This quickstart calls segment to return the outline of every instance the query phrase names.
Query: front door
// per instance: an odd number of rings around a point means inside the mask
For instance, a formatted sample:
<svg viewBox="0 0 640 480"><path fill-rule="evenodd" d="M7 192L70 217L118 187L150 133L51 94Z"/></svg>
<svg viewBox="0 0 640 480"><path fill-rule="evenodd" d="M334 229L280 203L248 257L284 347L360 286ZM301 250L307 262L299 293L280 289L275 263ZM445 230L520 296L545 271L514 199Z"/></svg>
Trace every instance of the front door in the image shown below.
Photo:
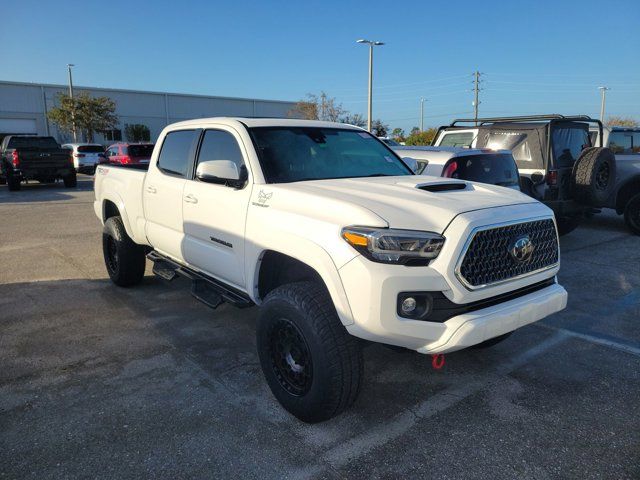
<svg viewBox="0 0 640 480"><path fill-rule="evenodd" d="M202 182L193 176L185 182L183 201L184 233L185 233L184 254L188 264L212 276L245 290L244 269L244 243L245 223L251 192L251 179L240 189L219 184ZM213 160L231 160L238 166L238 172L245 164L244 147L240 138L232 129L221 127L217 129L204 130L193 171L195 172L198 162Z"/></svg>
<svg viewBox="0 0 640 480"><path fill-rule="evenodd" d="M148 171L143 188L143 196L144 212L146 220L146 234L150 243L156 250L177 260L184 261L183 246L184 239L183 218L183 192L187 176L189 175L198 130L178 130L168 133L165 137L157 161L151 165Z"/></svg>

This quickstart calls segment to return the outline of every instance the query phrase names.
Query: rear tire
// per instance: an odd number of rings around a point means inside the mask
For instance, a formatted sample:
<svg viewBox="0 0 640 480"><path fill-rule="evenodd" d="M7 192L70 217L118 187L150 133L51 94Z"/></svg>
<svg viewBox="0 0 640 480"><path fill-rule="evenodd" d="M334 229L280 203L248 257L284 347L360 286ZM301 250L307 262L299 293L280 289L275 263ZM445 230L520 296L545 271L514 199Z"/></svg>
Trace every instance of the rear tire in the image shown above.
<svg viewBox="0 0 640 480"><path fill-rule="evenodd" d="M563 236L573 231L580 225L581 221L581 217L561 217L556 219L558 231L559 236Z"/></svg>
<svg viewBox="0 0 640 480"><path fill-rule="evenodd" d="M573 193L575 200L582 204L594 207L601 207L605 205L615 186L616 170L616 165L615 156L611 150L607 148L592 147L584 150L574 164L572 175L572 181Z"/></svg>
<svg viewBox="0 0 640 480"><path fill-rule="evenodd" d="M73 188L77 186L77 178L76 173L73 173L64 177L63 176L63 180L65 188Z"/></svg>
<svg viewBox="0 0 640 480"><path fill-rule="evenodd" d="M21 188L21 183L20 179L13 178L8 176L7 181L9 191L19 191Z"/></svg>
<svg viewBox="0 0 640 480"><path fill-rule="evenodd" d="M144 247L135 243L127 234L120 216L108 218L103 229L103 254L107 271L112 281L117 285L123 287L129 287L140 283L144 276L146 261Z"/></svg>
<svg viewBox="0 0 640 480"><path fill-rule="evenodd" d="M307 281L280 286L269 293L265 299L257 328L257 347L263 372L270 388L276 398L285 409L304 422L315 423L327 420L339 414L352 404L358 396L363 375L363 357L359 341L348 333L338 318L334 305L324 285Z"/></svg>
<svg viewBox="0 0 640 480"><path fill-rule="evenodd" d="M640 193L632 197L627 203L625 207L624 214L625 223L630 230L636 235L640 235Z"/></svg>

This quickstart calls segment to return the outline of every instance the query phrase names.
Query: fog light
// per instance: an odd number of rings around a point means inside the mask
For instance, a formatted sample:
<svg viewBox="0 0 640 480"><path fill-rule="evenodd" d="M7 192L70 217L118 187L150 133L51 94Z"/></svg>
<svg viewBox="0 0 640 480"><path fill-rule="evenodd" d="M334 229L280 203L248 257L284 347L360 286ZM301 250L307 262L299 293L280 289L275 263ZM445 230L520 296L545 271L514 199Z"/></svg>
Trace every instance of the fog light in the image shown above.
<svg viewBox="0 0 640 480"><path fill-rule="evenodd" d="M417 304L416 300L412 297L408 297L403 300L401 306L402 312L406 314L410 314L415 311Z"/></svg>

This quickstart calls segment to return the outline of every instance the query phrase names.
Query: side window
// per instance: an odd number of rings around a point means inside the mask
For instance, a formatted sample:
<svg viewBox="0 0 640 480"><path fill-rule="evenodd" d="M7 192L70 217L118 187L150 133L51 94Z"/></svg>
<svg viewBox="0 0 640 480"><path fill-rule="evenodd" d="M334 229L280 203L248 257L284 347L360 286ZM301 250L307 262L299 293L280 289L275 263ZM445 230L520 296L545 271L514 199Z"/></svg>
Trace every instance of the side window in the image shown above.
<svg viewBox="0 0 640 480"><path fill-rule="evenodd" d="M180 130L168 133L163 142L158 160L157 165L163 172L182 176L186 176L189 160L189 155L195 135L195 130Z"/></svg>
<svg viewBox="0 0 640 480"><path fill-rule="evenodd" d="M237 166L239 171L244 162L240 148L236 140L232 134L228 132L220 130L206 130L202 142L198 158L198 163L202 161L219 160L228 160L234 162Z"/></svg>
<svg viewBox="0 0 640 480"><path fill-rule="evenodd" d="M443 137L438 146L443 146L460 147L469 146L472 144L474 137L474 132L459 132L455 133L443 133Z"/></svg>
<svg viewBox="0 0 640 480"><path fill-rule="evenodd" d="M609 147L614 153L623 154L640 153L640 132L626 131L614 131L610 133L609 140Z"/></svg>

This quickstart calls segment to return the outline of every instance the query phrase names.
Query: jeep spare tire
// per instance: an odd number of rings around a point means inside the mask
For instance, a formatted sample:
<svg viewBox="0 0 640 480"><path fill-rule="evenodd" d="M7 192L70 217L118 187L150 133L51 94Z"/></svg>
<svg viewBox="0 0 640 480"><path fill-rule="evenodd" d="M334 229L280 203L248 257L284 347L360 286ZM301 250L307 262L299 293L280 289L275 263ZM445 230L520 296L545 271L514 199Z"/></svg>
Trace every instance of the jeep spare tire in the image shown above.
<svg viewBox="0 0 640 480"><path fill-rule="evenodd" d="M573 168L572 177L573 194L576 201L582 204L597 207L604 206L607 200L612 193L615 185L616 171L616 165L615 156L609 148L592 147L584 150L576 161Z"/></svg>

